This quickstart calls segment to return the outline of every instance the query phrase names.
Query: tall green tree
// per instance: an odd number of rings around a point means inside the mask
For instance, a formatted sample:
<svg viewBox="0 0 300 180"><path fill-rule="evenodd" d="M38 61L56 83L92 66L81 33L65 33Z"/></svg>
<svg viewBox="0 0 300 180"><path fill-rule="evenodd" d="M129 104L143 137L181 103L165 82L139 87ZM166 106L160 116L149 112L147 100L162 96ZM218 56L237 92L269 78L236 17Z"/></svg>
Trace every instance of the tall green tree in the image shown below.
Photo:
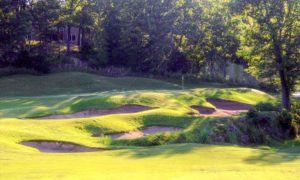
<svg viewBox="0 0 300 180"><path fill-rule="evenodd" d="M272 72L276 74L280 82L283 108L290 110L291 106L290 97L295 85L296 78L299 78L300 65L300 61L299 57L300 53L300 0L257 0L253 1L247 0L240 0L238 1L234 1L233 5L234 11L239 13L241 18L241 46L239 54L249 61L250 69L254 73L259 76L261 76L266 72Z"/></svg>
<svg viewBox="0 0 300 180"><path fill-rule="evenodd" d="M38 38L40 42L40 49L43 50L43 53L48 53L48 45L49 43L53 38L57 32L57 26L59 18L60 8L59 2L56 0L44 0L42 1L38 1L32 5L32 9L31 12L33 19L33 21L32 25L34 28L34 36Z"/></svg>
<svg viewBox="0 0 300 180"><path fill-rule="evenodd" d="M3 50L11 50L15 49L16 50L24 48L25 45L26 35L28 35L31 29L31 17L27 7L27 1L25 0L14 1L8 0L4 0L0 1L0 45Z"/></svg>

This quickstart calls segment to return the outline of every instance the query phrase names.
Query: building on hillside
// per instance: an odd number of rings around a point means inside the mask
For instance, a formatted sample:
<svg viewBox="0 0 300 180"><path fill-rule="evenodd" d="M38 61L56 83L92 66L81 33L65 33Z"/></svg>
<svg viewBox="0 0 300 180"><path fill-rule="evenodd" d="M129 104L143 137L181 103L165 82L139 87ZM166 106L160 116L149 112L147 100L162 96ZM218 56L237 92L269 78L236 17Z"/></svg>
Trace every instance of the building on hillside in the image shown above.
<svg viewBox="0 0 300 180"><path fill-rule="evenodd" d="M70 32L70 36L69 38L70 44L74 45L78 45L82 42L79 41L81 40L80 35L79 28L75 27L71 27ZM65 43L68 43L68 30L67 26L64 26L59 28L59 40L61 40Z"/></svg>
<svg viewBox="0 0 300 180"><path fill-rule="evenodd" d="M79 45L81 44L80 31L78 27L71 27L70 32L70 37L68 38L68 30L67 26L62 26L57 28L57 33L54 33L52 36L52 40L55 41L61 41L65 43L66 45L68 42L68 40L69 38L71 46L72 45ZM39 40L38 35L38 29L33 27L31 33L28 35L27 35L26 39L31 40Z"/></svg>

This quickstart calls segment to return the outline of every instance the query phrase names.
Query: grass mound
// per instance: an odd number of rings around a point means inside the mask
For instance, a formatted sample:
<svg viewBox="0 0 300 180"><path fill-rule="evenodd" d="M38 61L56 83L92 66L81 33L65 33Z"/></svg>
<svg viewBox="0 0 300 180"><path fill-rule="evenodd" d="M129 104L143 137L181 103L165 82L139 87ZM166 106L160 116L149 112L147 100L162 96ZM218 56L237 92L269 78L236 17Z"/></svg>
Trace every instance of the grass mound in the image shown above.
<svg viewBox="0 0 300 180"><path fill-rule="evenodd" d="M117 108L121 106L130 104L158 108L156 111L165 111L165 113L170 114L169 112L174 110L178 113L185 114L193 112L197 114L197 111L192 109L191 106L200 106L214 108L216 107L207 101L205 100L208 98L221 99L235 101L248 104L255 104L259 102L269 101L271 102L276 100L275 98L262 92L250 89L236 88L216 89L218 88L203 88L199 89L185 90L175 91L171 90L167 91L158 90L148 91L138 91L116 92L109 92L81 95L65 95L34 97L11 97L1 98L0 105L0 117L5 118L24 118L39 117L62 114L69 114L92 109L106 109Z"/></svg>

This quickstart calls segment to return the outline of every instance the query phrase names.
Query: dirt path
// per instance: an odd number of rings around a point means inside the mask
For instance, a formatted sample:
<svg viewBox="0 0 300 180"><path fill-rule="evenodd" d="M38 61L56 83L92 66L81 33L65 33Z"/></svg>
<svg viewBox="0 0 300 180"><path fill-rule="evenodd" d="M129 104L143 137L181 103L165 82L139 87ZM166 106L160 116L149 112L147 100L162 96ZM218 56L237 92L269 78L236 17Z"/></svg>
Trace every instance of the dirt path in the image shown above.
<svg viewBox="0 0 300 180"><path fill-rule="evenodd" d="M171 132L178 132L183 130L181 128L171 127L154 126L150 126L150 127L143 128L143 129L131 132L123 133L121 133L111 134L111 138L114 139L134 139L149 135L156 134L156 133Z"/></svg>
<svg viewBox="0 0 300 180"><path fill-rule="evenodd" d="M93 152L102 151L105 149L93 148L92 148L75 144L62 142L58 142L42 141L29 141L27 142L22 142L21 144L23 145L32 147L37 149L41 152L56 153L67 153L74 152L72 153L79 152Z"/></svg>
<svg viewBox="0 0 300 180"><path fill-rule="evenodd" d="M212 117L225 117L237 115L243 112L247 112L252 106L253 105L231 101L216 99L207 99L207 101L216 107L216 109L203 107L197 106L190 107L198 111L201 114L193 114L193 116Z"/></svg>
<svg viewBox="0 0 300 180"><path fill-rule="evenodd" d="M112 109L96 109L88 110L72 114L66 115L53 115L40 118L36 118L36 119L43 120L59 120L64 119L83 118L94 117L107 115L112 114L124 114L135 113L150 110L155 108L145 106L135 105L125 105L120 107Z"/></svg>

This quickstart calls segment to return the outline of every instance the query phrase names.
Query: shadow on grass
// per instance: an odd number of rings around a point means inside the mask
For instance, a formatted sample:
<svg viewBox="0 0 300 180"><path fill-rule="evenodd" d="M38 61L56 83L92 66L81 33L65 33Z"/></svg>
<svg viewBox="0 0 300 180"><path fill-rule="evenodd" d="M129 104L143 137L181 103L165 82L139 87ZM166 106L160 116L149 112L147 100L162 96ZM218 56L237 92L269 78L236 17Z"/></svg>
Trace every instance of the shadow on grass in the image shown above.
<svg viewBox="0 0 300 180"><path fill-rule="evenodd" d="M140 148L132 149L120 151L118 155L121 156L129 156L129 157L134 159L145 158L149 158L157 156L163 156L166 158L174 156L181 154L186 154L196 149L203 148L207 147L207 145L192 144L175 144L171 145L156 146L145 148L146 147Z"/></svg>
<svg viewBox="0 0 300 180"><path fill-rule="evenodd" d="M286 163L298 160L300 160L300 140L296 140L291 143L286 144L279 147L274 148L274 147L270 150L261 150L259 153L259 154L254 155L244 160L246 163L251 164L269 165L273 165L277 164Z"/></svg>

